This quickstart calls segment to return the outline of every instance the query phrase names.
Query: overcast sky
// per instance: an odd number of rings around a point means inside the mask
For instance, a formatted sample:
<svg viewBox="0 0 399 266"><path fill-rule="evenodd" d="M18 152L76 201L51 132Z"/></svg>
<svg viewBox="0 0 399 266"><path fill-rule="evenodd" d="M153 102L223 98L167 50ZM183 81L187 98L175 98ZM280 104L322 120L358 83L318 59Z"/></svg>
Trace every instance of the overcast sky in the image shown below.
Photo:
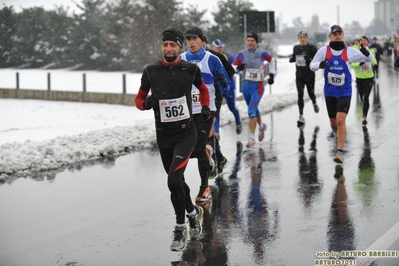
<svg viewBox="0 0 399 266"><path fill-rule="evenodd" d="M297 17L302 17L302 21L305 25L310 23L311 17L316 13L319 17L320 24L326 22L331 25L337 23L344 25L353 21L358 21L364 27L368 26L374 17L374 4L375 0L336 0L332 1L318 0L282 0L278 1L264 0L251 0L256 10L261 11L275 11L275 17L280 19L284 23L291 27L293 19ZM0 4L8 6L13 6L18 13L23 8L39 6L49 10L54 9L55 5L59 6L70 7L70 10L76 10L76 3L81 3L83 0L0 0ZM181 0L186 8L190 4L197 5L200 10L208 9L207 17L211 18L210 10L217 10L217 0L203 0L199 1L191 0ZM337 12L339 6L339 22ZM110 2L114 0L106 0Z"/></svg>

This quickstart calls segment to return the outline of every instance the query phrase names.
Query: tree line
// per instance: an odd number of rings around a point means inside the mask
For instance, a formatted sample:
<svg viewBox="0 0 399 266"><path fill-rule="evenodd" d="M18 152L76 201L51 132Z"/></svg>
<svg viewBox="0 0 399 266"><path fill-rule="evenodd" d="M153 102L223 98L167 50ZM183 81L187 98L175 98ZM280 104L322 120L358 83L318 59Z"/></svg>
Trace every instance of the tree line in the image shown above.
<svg viewBox="0 0 399 266"><path fill-rule="evenodd" d="M203 29L210 41L216 38L220 38L234 49L242 48L243 40L243 34L238 34L239 30L238 12L252 9L252 3L246 1L226 0L218 0L219 10L212 12L216 25L208 26L210 22L204 19L205 10L199 10L197 6L190 5L185 9L178 0L120 0L110 3L103 0L84 0L77 7L81 12L68 15L68 7L61 6L49 11L39 7L26 8L17 14L12 7L4 6L0 11L0 67L39 68L69 68L89 70L124 71L141 71L146 64L152 63L160 58L160 34L166 27L174 27L183 31L192 26L197 26Z"/></svg>

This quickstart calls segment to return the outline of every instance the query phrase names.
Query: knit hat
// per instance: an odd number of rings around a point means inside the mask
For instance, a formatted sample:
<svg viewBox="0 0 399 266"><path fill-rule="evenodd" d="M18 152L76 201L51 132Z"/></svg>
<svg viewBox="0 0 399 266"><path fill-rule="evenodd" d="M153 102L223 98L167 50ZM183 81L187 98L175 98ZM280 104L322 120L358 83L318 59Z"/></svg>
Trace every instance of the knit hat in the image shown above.
<svg viewBox="0 0 399 266"><path fill-rule="evenodd" d="M249 32L248 34L247 32L247 38L250 37L255 39L256 43L258 43L258 37L257 33L253 32Z"/></svg>
<svg viewBox="0 0 399 266"><path fill-rule="evenodd" d="M184 37L183 38L183 33L179 30L173 28L169 28L165 30L164 30L161 35L161 43L163 43L165 41L171 41L175 42L182 48Z"/></svg>

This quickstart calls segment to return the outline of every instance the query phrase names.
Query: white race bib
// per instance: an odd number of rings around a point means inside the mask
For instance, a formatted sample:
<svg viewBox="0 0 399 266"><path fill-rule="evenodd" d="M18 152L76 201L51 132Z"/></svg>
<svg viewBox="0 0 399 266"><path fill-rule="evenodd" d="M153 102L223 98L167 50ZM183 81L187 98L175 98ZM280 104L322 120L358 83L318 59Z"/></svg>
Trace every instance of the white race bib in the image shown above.
<svg viewBox="0 0 399 266"><path fill-rule="evenodd" d="M306 66L306 61L303 55L297 55L295 56L296 60L296 65L300 67L302 67Z"/></svg>
<svg viewBox="0 0 399 266"><path fill-rule="evenodd" d="M162 123L173 122L184 120L190 118L190 114L187 102L186 96L183 96L183 97L175 99L164 99L159 101L159 106L160 110L161 120Z"/></svg>
<svg viewBox="0 0 399 266"><path fill-rule="evenodd" d="M194 110L194 107L198 107L201 106L200 97L200 91L196 88L197 89L192 89L192 106Z"/></svg>
<svg viewBox="0 0 399 266"><path fill-rule="evenodd" d="M335 74L330 72L330 73L327 74L328 82L330 84L337 86L343 86L345 82L345 75L344 73L340 75Z"/></svg>
<svg viewBox="0 0 399 266"><path fill-rule="evenodd" d="M260 69L246 69L245 72L245 80L256 81L263 81L264 77L263 75L263 71Z"/></svg>
<svg viewBox="0 0 399 266"><path fill-rule="evenodd" d="M370 71L372 69L371 64L372 63L364 63L361 67L360 65L360 70L366 72Z"/></svg>

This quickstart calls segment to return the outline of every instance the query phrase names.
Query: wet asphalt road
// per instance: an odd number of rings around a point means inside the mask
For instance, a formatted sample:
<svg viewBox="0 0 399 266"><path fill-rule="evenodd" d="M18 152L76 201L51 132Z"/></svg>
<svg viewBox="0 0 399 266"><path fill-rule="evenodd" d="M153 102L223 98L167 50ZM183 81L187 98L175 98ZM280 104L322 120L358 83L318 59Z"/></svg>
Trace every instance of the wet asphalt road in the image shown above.
<svg viewBox="0 0 399 266"><path fill-rule="evenodd" d="M317 98L321 112L315 114L310 103L305 103L306 126L301 130L296 125L298 114L297 105L263 115L268 127L265 140L251 149L240 149L240 142L245 146L247 134L236 135L234 126L224 126L221 131L221 149L229 162L222 179L210 181L214 199L204 218L204 232L200 240L192 240L184 253L169 252L174 222L174 215L166 183L166 178L158 153L153 151L129 154L115 160L36 178L19 178L0 185L0 266L48 265L281 265L315 265L315 260L328 259L336 252L347 250L366 251L370 246L374 249L399 251L399 118L399 74L382 66L379 82L370 99L369 123L366 129L361 126L361 108L354 96L347 120L348 134L345 150L345 161L341 168L333 162L334 144L323 98ZM198 190L200 182L195 160L191 160L186 172L186 179L192 190L193 200ZM374 265L399 265L399 258L379 258ZM366 259L349 257L345 258L348 265L369 265ZM244 120L244 130L248 126Z"/></svg>

